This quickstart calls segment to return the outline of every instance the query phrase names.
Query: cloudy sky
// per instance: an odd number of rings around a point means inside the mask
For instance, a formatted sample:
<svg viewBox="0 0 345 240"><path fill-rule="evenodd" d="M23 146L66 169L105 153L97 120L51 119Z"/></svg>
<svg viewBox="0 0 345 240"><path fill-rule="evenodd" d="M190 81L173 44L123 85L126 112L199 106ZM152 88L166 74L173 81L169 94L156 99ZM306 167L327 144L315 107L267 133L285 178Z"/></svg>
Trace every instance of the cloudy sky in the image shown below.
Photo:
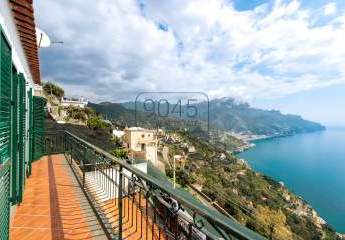
<svg viewBox="0 0 345 240"><path fill-rule="evenodd" d="M132 0L42 0L35 2L37 24L54 40L63 40L64 44L40 50L43 80L56 82L64 87L70 96L84 96L93 101L122 101L133 100L137 93L144 91L205 91L211 98L224 97L234 97L245 100L258 107L269 108L277 108L285 112L298 113L309 119L320 121L327 124L345 124L345 1L305 0Z"/></svg>

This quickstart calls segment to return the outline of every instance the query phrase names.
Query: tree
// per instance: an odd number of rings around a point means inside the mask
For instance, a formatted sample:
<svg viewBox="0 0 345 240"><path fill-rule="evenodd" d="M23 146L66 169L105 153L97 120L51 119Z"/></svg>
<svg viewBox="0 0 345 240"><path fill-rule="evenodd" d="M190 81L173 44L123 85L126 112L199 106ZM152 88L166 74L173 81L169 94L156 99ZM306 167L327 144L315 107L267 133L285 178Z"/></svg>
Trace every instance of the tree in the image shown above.
<svg viewBox="0 0 345 240"><path fill-rule="evenodd" d="M176 182L182 186L183 187L185 187L194 182L195 182L195 180L194 176L190 175L186 170L179 168L177 168L175 172L176 176ZM174 169L167 165L165 167L165 172L167 177L173 178Z"/></svg>
<svg viewBox="0 0 345 240"><path fill-rule="evenodd" d="M63 97L65 93L64 94L64 90L60 87L52 83L48 82L46 83L44 83L43 88L44 92L49 95L53 95L57 97L58 98L59 98Z"/></svg>
<svg viewBox="0 0 345 240"><path fill-rule="evenodd" d="M255 216L257 222L263 230L265 235L270 239L292 239L292 234L290 229L286 224L286 217L282 211L280 210L276 211L269 208L265 206L260 205L256 208L255 212Z"/></svg>
<svg viewBox="0 0 345 240"><path fill-rule="evenodd" d="M176 179L179 184L183 187L185 187L191 183L191 178L189 174L183 169L180 169L176 171Z"/></svg>

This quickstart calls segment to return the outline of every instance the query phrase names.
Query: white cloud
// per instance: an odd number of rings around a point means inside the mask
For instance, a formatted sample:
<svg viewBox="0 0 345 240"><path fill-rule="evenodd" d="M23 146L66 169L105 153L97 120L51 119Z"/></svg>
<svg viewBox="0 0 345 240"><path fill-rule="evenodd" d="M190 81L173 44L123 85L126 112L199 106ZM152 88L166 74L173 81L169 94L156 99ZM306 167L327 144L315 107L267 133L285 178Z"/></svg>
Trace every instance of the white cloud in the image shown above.
<svg viewBox="0 0 345 240"><path fill-rule="evenodd" d="M46 77L53 78L62 83L68 90L72 90L96 100L132 100L136 93L143 91L206 91L211 97L236 96L246 99L257 98L272 98L306 90L345 82L345 49L342 45L345 41L345 16L334 12L330 20L321 24L314 24L317 10L309 9L302 9L299 0L275 1L273 5L266 4L249 11L238 12L229 1L215 0L179 0L163 1L151 0L143 1L145 6L141 9L137 1L88 0L62 1L47 0L35 2L40 26L55 38L65 40L64 48L45 50L42 56L43 69ZM167 32L158 27L159 23L167 25Z"/></svg>
<svg viewBox="0 0 345 240"><path fill-rule="evenodd" d="M324 13L327 17L328 16L335 14L337 10L336 5L337 4L333 2L331 3L330 3L326 5L325 5L324 9Z"/></svg>

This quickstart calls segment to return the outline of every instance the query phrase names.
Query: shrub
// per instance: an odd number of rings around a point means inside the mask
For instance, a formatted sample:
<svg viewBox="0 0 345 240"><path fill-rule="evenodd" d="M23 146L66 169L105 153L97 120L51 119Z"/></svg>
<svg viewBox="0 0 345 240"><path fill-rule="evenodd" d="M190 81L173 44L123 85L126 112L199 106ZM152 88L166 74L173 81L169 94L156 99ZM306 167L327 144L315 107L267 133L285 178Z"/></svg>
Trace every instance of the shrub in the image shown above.
<svg viewBox="0 0 345 240"><path fill-rule="evenodd" d="M51 95L53 95L57 97L58 98L59 98L63 97L65 93L64 94L64 90L60 87L52 83L48 82L46 84L45 82L43 86L43 90L46 94Z"/></svg>
<svg viewBox="0 0 345 240"><path fill-rule="evenodd" d="M128 150L123 148L117 148L113 150L112 149L111 154L114 156L118 158L119 158L123 159L128 158Z"/></svg>
<svg viewBox="0 0 345 240"><path fill-rule="evenodd" d="M171 177L169 178L173 178L173 169L166 165L165 168L166 176Z"/></svg>
<svg viewBox="0 0 345 240"><path fill-rule="evenodd" d="M67 115L67 119L74 119L82 121L86 121L87 116L84 111L84 109L77 107L72 106L68 106L66 110Z"/></svg>
<svg viewBox="0 0 345 240"><path fill-rule="evenodd" d="M121 139L118 137L114 135L111 135L110 140L117 146L121 146Z"/></svg>
<svg viewBox="0 0 345 240"><path fill-rule="evenodd" d="M277 239L291 239L292 235L290 228L286 225L286 217L282 211L280 210L277 211L273 210L266 206L259 205L256 209L255 212L255 216L256 220L263 229L263 233L266 237Z"/></svg>
<svg viewBox="0 0 345 240"><path fill-rule="evenodd" d="M95 111L91 108L89 107L85 107L84 110L85 114L89 117L93 116L97 116L96 115Z"/></svg>
<svg viewBox="0 0 345 240"><path fill-rule="evenodd" d="M180 170L176 170L176 179L179 184L183 187L186 187L187 185L191 184L192 180L188 173L183 169L178 169Z"/></svg>
<svg viewBox="0 0 345 240"><path fill-rule="evenodd" d="M175 170L176 178L176 182L182 186L183 187L185 187L194 182L195 182L195 176L190 175L186 170L182 169L177 169ZM171 167L167 166L166 165L165 171L167 176L171 178L173 178L173 170Z"/></svg>
<svg viewBox="0 0 345 240"><path fill-rule="evenodd" d="M68 106L66 109L67 117L67 119L74 119L79 120L84 122L88 119L95 116L95 114L93 110L87 107L84 108L72 106ZM60 116L60 110L61 112L60 106L58 110Z"/></svg>
<svg viewBox="0 0 345 240"><path fill-rule="evenodd" d="M106 123L98 116L92 116L94 117L90 117L87 121L87 125L91 130L104 129L111 127L109 126L110 125Z"/></svg>
<svg viewBox="0 0 345 240"><path fill-rule="evenodd" d="M58 115L61 116L61 112L62 108L61 106L58 106Z"/></svg>

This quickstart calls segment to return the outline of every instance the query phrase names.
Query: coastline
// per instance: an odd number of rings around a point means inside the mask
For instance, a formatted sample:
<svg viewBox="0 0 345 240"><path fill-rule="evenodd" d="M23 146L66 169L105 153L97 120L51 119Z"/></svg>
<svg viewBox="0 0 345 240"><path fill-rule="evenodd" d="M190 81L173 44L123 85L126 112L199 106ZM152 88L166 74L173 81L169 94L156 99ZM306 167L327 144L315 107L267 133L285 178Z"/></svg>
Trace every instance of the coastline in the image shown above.
<svg viewBox="0 0 345 240"><path fill-rule="evenodd" d="M312 204L308 201L300 194L295 193L295 191L286 186L283 181L279 181L274 177L265 173L253 169L253 172L254 171L265 176L267 176L271 178L276 182L280 184L285 188L291 193L292 193L302 201L310 208L311 212L315 212L315 214L312 214L313 218L318 219L318 222L322 224L326 224L330 226L335 230L337 234L341 239L345 239L345 232L339 231L336 230L333 226L334 225L330 225L328 221L324 220L324 218L319 215L320 211L315 209ZM246 143L250 144L250 147L248 147L241 150L243 151L234 152L234 155L240 160L246 163L247 166L252 169L252 167L250 163L251 162L244 158L239 156L239 154L244 152L256 146L255 143L268 140L271 140L275 138L283 138L290 137L298 135L310 134L319 132L323 132L328 130L332 130L334 128L323 128L325 129L314 131L302 132L293 134L277 135L261 137L262 138L254 138L247 141ZM341 128L342 131L345 128Z"/></svg>
<svg viewBox="0 0 345 240"><path fill-rule="evenodd" d="M283 134L263 135L248 134L234 133L226 133L241 140L245 143L245 145L238 147L235 151L231 152L235 155L236 155L252 148L255 147L256 143L262 141L269 140L277 138L282 138L294 136L302 134L307 134L311 133L327 131L328 128L324 127L323 128L318 130L301 132L287 134Z"/></svg>

